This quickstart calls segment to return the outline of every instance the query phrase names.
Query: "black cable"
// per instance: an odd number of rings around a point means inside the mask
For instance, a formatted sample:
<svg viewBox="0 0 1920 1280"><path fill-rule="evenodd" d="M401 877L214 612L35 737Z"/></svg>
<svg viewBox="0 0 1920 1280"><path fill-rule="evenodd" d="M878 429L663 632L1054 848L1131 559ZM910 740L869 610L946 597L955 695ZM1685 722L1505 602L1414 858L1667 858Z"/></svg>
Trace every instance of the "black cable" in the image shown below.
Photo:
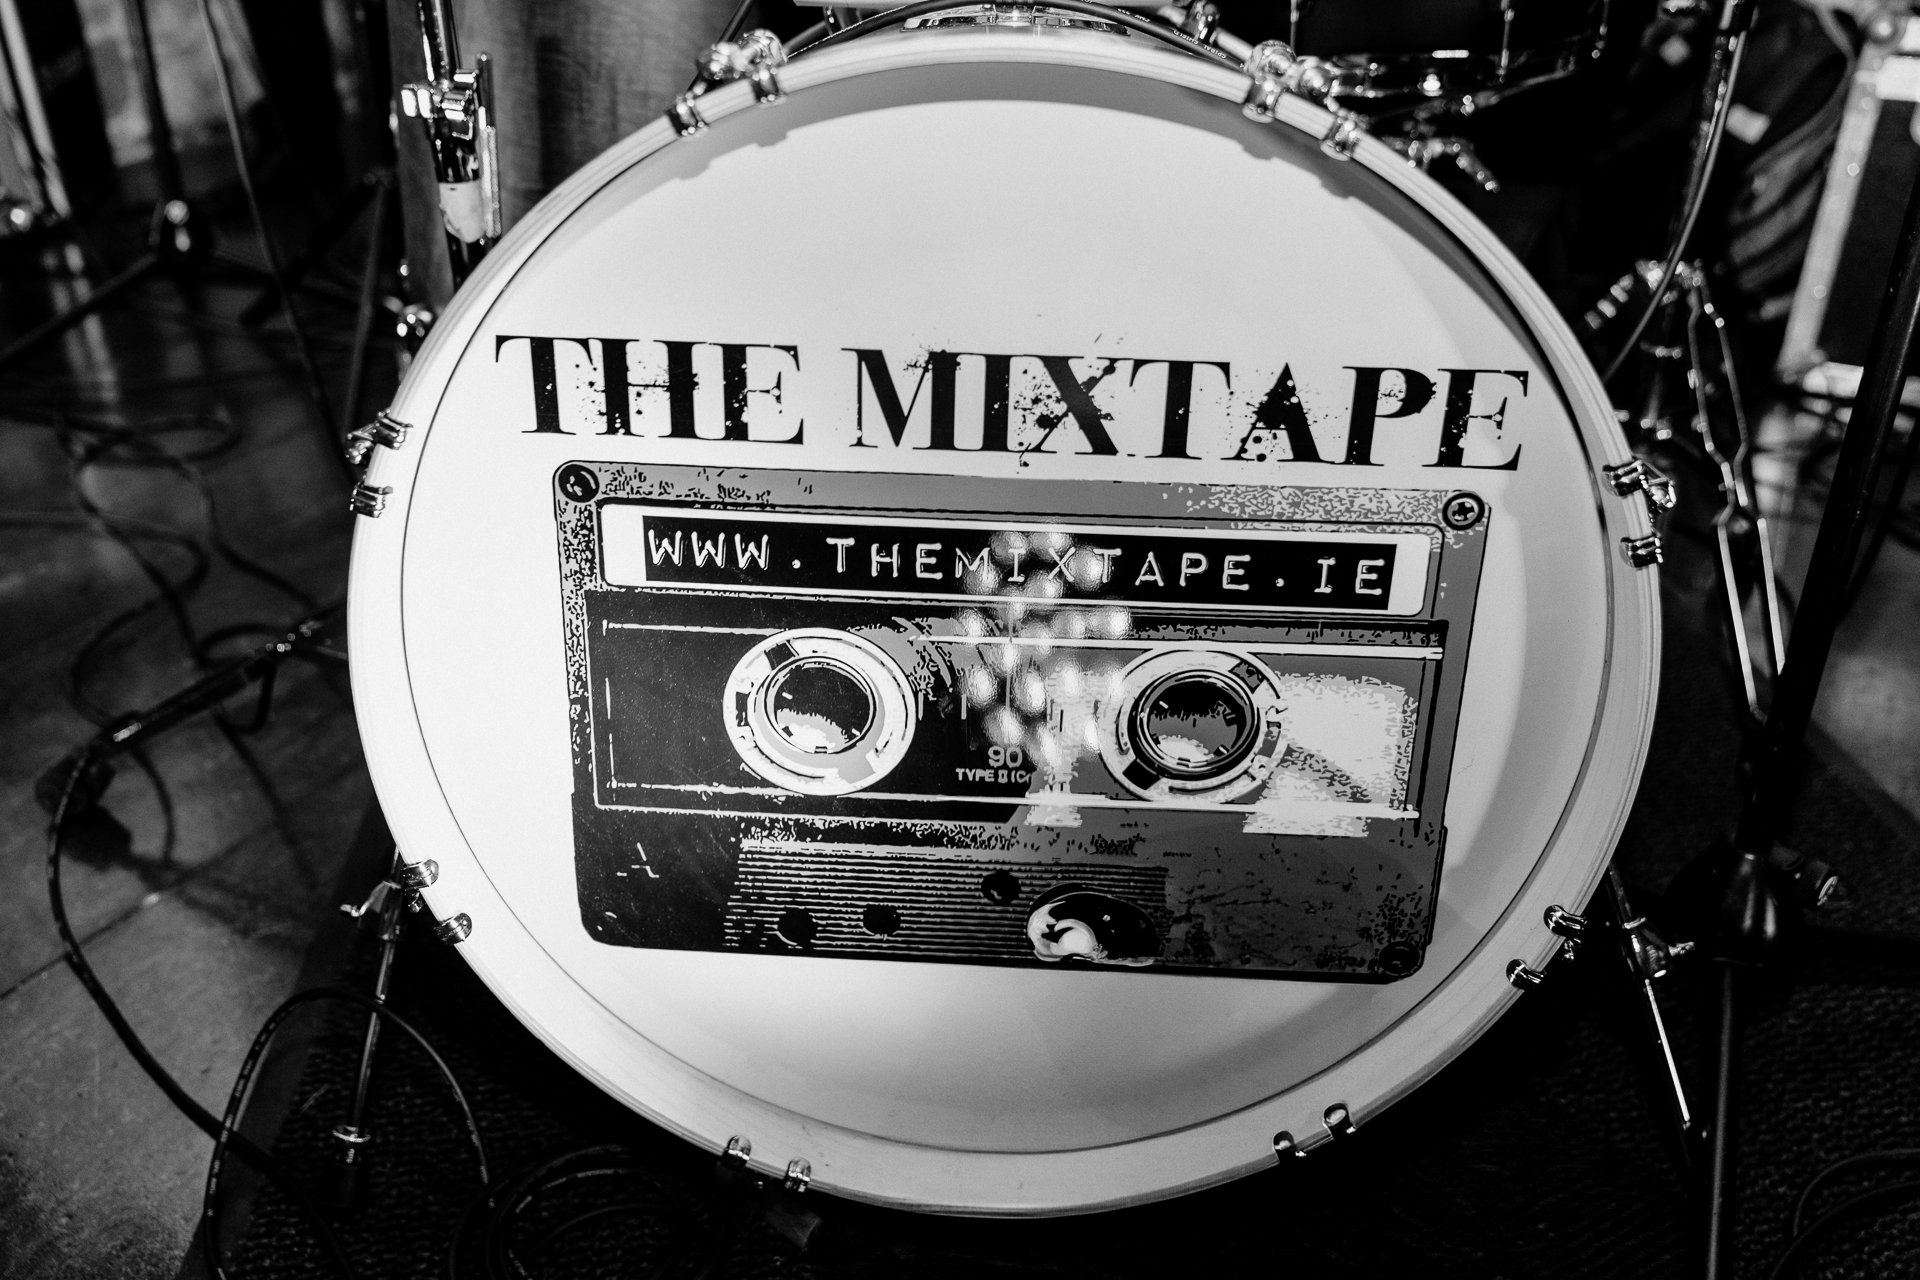
<svg viewBox="0 0 1920 1280"><path fill-rule="evenodd" d="M121 1041L124 1047L175 1107L207 1135L217 1139L224 1128L154 1057L94 972L72 930L65 907L60 877L63 829L79 782L96 753L90 746L67 774L48 827L47 879L50 908L63 949L63 958ZM280 1187L311 1219L342 1274L351 1277L354 1273L340 1242L317 1203L274 1158L243 1135L232 1134L229 1147Z"/></svg>
<svg viewBox="0 0 1920 1280"><path fill-rule="evenodd" d="M151 460L152 465L173 471L195 489L208 531L208 543L231 565L273 589L303 609L311 612L317 604L310 594L243 554L227 540L220 523L216 498L204 475L155 441L150 434L133 431L97 445L76 464L75 490L84 498L84 489L80 488L78 472L114 448L125 446Z"/></svg>
<svg viewBox="0 0 1920 1280"><path fill-rule="evenodd" d="M1782 1280L1798 1269L1815 1246L1838 1225L1851 1216L1866 1208L1894 1204L1907 1199L1920 1198L1920 1180L1908 1180L1857 1195L1817 1219L1803 1231L1798 1232L1779 1256L1768 1274L1768 1280Z"/></svg>
<svg viewBox="0 0 1920 1280"><path fill-rule="evenodd" d="M238 1117L261 1058L288 1017L298 1006L320 1000L338 1000L358 1005L404 1032L427 1054L446 1081L460 1111L476 1160L483 1188L491 1182L484 1141L463 1090L448 1064L422 1033L407 1019L371 996L341 988L316 987L293 994L273 1011L258 1031L238 1073L216 1136L203 1199L200 1232L203 1256L215 1280L225 1280L226 1273L220 1263L217 1216L218 1191L226 1150L240 1139L237 1130Z"/></svg>
<svg viewBox="0 0 1920 1280"><path fill-rule="evenodd" d="M501 1185L488 1189L469 1203L449 1241L446 1263L447 1280L460 1280L463 1256L476 1252L482 1272L490 1280L531 1280L531 1273L515 1248L512 1238L522 1215L535 1203L569 1187L600 1179L622 1177L652 1182L628 1148L610 1144L591 1144L562 1151L532 1164ZM645 1187L642 1196L592 1210L542 1235L531 1252L536 1255L550 1246L565 1230L615 1212L665 1212L684 1226L687 1213L672 1189L653 1184ZM654 1275L663 1275L677 1264L685 1249L671 1250Z"/></svg>
<svg viewBox="0 0 1920 1280"><path fill-rule="evenodd" d="M68 700L80 714L97 724L108 724L115 716L86 696L87 676L100 650L125 627L162 607L168 609L183 645L198 668L207 667L206 643L197 637L185 602L205 582L210 566L209 550L243 573L269 587L311 613L316 603L308 592L238 550L225 535L212 487L196 465L226 455L240 442L239 429L228 420L210 415L176 415L143 424L120 424L55 413L41 420L15 415L15 424L53 430L69 457L70 485L81 515L13 517L5 524L81 524L117 542L154 587L154 595L112 616L79 645L68 670ZM111 465L165 468L188 482L195 491L207 531L198 541L182 533L109 515L87 492L85 477L90 468ZM191 560L184 575L171 576L136 544L136 537L166 542L187 553ZM205 432L212 438L199 446L176 452L160 442L164 436ZM284 635L283 625L240 624L244 627Z"/></svg>
<svg viewBox="0 0 1920 1280"><path fill-rule="evenodd" d="M1796 1237L1801 1234L1802 1223L1807 1207L1818 1188L1831 1179L1853 1170L1883 1164L1920 1163L1920 1148L1899 1148L1856 1155L1837 1161L1818 1172L1808 1183L1796 1203L1791 1221L1790 1236Z"/></svg>
<svg viewBox="0 0 1920 1280"><path fill-rule="evenodd" d="M1638 320L1602 375L1602 382L1610 382L1620 370L1663 303L1704 205L1711 173L1717 157L1736 82L1748 42L1746 30L1735 34L1724 81L1719 89L1703 146L1697 147L1689 178L1689 197L1682 213L1660 276Z"/></svg>
<svg viewBox="0 0 1920 1280"><path fill-rule="evenodd" d="M609 1145L595 1145L570 1150L534 1166L515 1179L495 1200L494 1211L489 1215L482 1241L482 1260L489 1280L529 1280L529 1274L513 1252L509 1233L514 1220L548 1185L543 1181L552 1173L570 1163L591 1158L598 1158L608 1162L590 1167L590 1171L623 1171L631 1155L623 1147ZM555 1181L565 1182L564 1176Z"/></svg>
<svg viewBox="0 0 1920 1280"><path fill-rule="evenodd" d="M557 1241L574 1233L587 1224L601 1219L650 1210L655 1206L636 1201L612 1204L585 1211L566 1220L547 1232L537 1240L530 1251L536 1257L544 1253Z"/></svg>

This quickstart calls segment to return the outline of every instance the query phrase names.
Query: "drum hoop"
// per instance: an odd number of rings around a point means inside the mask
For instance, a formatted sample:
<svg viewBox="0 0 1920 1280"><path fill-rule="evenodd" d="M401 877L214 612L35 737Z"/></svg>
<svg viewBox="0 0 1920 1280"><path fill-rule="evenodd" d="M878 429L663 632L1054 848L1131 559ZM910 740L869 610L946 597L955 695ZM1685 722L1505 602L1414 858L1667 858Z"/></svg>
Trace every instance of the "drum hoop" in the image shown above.
<svg viewBox="0 0 1920 1280"><path fill-rule="evenodd" d="M462 947L468 962L517 1018L582 1075L668 1129L702 1146L729 1129L753 1139L752 1168L778 1179L791 1157L809 1161L815 1185L858 1199L924 1211L1017 1216L1089 1211L1160 1199L1240 1177L1274 1162L1273 1133L1286 1130L1303 1151L1336 1139L1332 1106L1364 1120L1418 1087L1477 1039L1518 999L1505 974L1511 961L1542 967L1561 946L1541 920L1548 905L1580 906L1597 888L1607 862L1556 855L1576 827L1610 850L1622 829L1645 760L1659 670L1658 576L1607 556L1606 647L1592 727L1569 800L1530 872L1506 908L1457 967L1400 1018L1316 1074L1249 1105L1195 1123L1109 1145L1056 1151L991 1152L922 1146L821 1122L748 1094L672 1055L602 1006L538 943L482 868L441 788L413 699L403 621L405 550L415 472L452 375L493 305L535 252L596 192L677 138L664 119L616 144L539 202L491 253L435 326L395 397L392 413L421 427L416 448L377 451L366 482L392 490L385 519L357 521L349 583L355 699L368 766L380 794L416 797L386 814L400 847L434 851L442 876L424 896L435 917L467 912L476 932ZM1519 263L1467 209L1381 141L1362 135L1350 157L1424 210L1480 268L1527 331L1574 422L1607 543L1652 532L1648 512L1603 488L1600 467L1632 458L1597 375L1565 323ZM1248 77L1214 63L1092 31L1003 34L990 28L877 35L792 62L779 73L787 92L869 74L970 62L1042 64L1117 72L1172 84L1238 104L1252 85ZM1326 110L1290 96L1280 103L1273 122L1317 141L1339 124ZM755 106L748 84L735 82L702 96L700 112L710 122ZM1588 783L1602 767L1623 782L1616 794ZM1409 1074L1398 1046L1418 1046L1419 1065ZM564 1040L551 1028L564 1005L571 1033ZM643 1092L612 1076L616 1067Z"/></svg>

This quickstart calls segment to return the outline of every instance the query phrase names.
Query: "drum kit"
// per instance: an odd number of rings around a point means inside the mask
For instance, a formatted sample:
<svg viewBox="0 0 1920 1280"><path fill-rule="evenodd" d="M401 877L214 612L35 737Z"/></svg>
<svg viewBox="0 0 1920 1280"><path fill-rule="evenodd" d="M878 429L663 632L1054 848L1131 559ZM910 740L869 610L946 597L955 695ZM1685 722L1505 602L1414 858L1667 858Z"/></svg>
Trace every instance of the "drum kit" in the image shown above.
<svg viewBox="0 0 1920 1280"><path fill-rule="evenodd" d="M1522 265L1426 168L1439 159L1491 181L1448 123L1581 65L1605 40L1608 3L1291 4L1287 42L1237 40L1212 7L918 2L884 10L831 8L796 38L727 28L663 118L611 147L502 235L489 72L463 65L446 3L421 0L430 82L401 89L401 108L428 128L458 291L421 345L391 406L355 435L349 626L355 703L371 775L400 851L394 876L509 1010L582 1075L639 1113L770 1183L929 1212L1015 1217L1083 1212L1176 1196L1340 1144L1455 1058L1580 942L1621 948L1688 1146L1703 1136L1667 1043L1654 984L1671 958L1609 868L1645 761L1660 670L1659 517L1674 488L1633 446L1589 354ZM1774 849L1775 811L1832 633L1811 577L1736 838L1710 857L1714 910L1830 874ZM1893 416L1870 372L1833 492L1871 476ZM1905 271L1882 345L1898 357L1920 305ZM1831 518L1814 571L1851 553L1845 519ZM1714 1132L1715 1233L1726 1159L1724 1112ZM1749 6L1733 0L1722 27L1735 55ZM1679 244L1652 302L1686 282Z"/></svg>
<svg viewBox="0 0 1920 1280"><path fill-rule="evenodd" d="M1524 4L1426 54L1360 53L1334 4L1294 20L1312 55L1233 40L1210 11L920 3L857 19L833 9L808 37L726 33L667 114L564 183L499 243L486 68L464 71L444 13L425 24L434 81L401 94L432 131L448 239L472 273L417 355L392 407L361 433L350 613L357 711L381 802L429 910L505 1004L586 1077L672 1130L787 1182L924 1210L1010 1215L1088 1211L1196 1189L1338 1141L1460 1053L1579 934L1636 789L1658 678L1657 476L1631 452L1583 350L1516 260L1374 123L1436 121L1573 67L1602 29L1529 47ZM1205 219L1207 250L1183 255L1177 233Z"/></svg>

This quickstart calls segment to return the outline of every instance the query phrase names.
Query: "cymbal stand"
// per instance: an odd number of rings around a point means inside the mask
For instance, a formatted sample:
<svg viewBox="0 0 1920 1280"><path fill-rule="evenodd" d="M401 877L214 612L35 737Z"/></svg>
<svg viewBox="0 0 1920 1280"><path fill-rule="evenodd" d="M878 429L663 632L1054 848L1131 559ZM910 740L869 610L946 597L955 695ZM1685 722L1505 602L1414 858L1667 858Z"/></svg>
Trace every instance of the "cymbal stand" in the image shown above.
<svg viewBox="0 0 1920 1280"><path fill-rule="evenodd" d="M1656 324L1637 346L1646 363L1643 393L1637 411L1621 411L1637 453L1648 453L1676 439L1676 425L1683 422L1716 473L1721 508L1711 517L1729 637L1749 714L1757 723L1762 715L1760 678L1778 676L1785 654L1784 628L1769 524L1756 499L1751 464L1751 431L1739 389L1725 318L1714 304L1704 270L1696 262L1678 263L1655 313ZM1590 334L1601 335L1625 308L1659 282L1661 264L1643 260L1586 313L1583 321ZM1747 628L1737 546L1751 538L1765 660L1759 662Z"/></svg>

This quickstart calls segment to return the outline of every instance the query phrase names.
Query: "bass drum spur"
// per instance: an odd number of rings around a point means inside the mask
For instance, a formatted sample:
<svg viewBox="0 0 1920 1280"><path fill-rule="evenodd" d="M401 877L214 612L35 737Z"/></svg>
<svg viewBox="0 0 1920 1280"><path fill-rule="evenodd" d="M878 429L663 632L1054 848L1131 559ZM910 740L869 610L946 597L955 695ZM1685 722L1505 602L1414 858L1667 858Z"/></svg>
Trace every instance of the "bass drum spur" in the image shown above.
<svg viewBox="0 0 1920 1280"><path fill-rule="evenodd" d="M1647 509L1607 474L1631 460L1595 373L1534 283L1482 225L1401 157L1307 102L1265 92L1236 67L1113 22L1027 26L938 24L841 40L713 90L604 153L513 228L460 293L411 366L359 495L350 594L355 701L377 792L406 859L438 866L424 900L499 999L589 1080L675 1132L772 1176L917 1210L1026 1216L1136 1203L1216 1183L1339 1138L1440 1070L1516 1000L1510 968L1543 965L1560 945L1542 915L1587 900L1622 827L1643 759L1657 682L1658 602Z"/></svg>

